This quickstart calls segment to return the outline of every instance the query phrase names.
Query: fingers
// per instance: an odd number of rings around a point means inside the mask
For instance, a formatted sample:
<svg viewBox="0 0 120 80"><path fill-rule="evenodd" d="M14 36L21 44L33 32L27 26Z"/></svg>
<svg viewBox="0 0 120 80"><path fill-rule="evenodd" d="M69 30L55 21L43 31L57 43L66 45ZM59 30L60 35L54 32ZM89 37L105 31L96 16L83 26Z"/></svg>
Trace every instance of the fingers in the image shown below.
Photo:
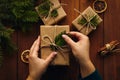
<svg viewBox="0 0 120 80"><path fill-rule="evenodd" d="M30 54L33 55L37 55L38 53L40 42L40 36L38 36L37 40L34 42L30 50Z"/></svg>
<svg viewBox="0 0 120 80"><path fill-rule="evenodd" d="M79 32L75 32L73 31L68 33L74 36L79 39L79 40L87 37L87 36Z"/></svg>
<svg viewBox="0 0 120 80"><path fill-rule="evenodd" d="M47 65L49 65L54 59L57 54L57 52L52 52L47 58L45 61L46 61Z"/></svg>
<svg viewBox="0 0 120 80"><path fill-rule="evenodd" d="M37 40L35 40L31 48L30 47L30 51L34 51L33 50L37 42Z"/></svg>
<svg viewBox="0 0 120 80"><path fill-rule="evenodd" d="M69 44L72 48L75 43L71 38L66 35L62 35L62 36L64 39L68 44L68 46Z"/></svg>

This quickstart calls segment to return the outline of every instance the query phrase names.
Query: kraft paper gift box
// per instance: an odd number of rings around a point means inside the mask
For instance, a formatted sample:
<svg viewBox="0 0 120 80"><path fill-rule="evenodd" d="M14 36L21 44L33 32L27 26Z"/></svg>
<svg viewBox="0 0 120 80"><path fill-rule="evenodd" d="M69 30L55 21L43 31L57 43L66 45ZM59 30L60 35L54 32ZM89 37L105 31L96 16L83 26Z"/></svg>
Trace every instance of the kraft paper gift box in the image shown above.
<svg viewBox="0 0 120 80"><path fill-rule="evenodd" d="M40 26L40 30L41 42L41 57L42 59L46 59L51 53L52 51L53 53L53 51L50 46L52 42L54 42L55 37L63 31L69 32L70 28L69 30L69 25L65 25L61 26L57 25L53 26L44 25ZM65 65L63 66L69 65L69 51L66 52L62 52L58 50L55 51L57 51L57 55L52 63L52 65ZM62 48L66 50L69 48L67 47L66 48ZM49 36L49 40L48 38Z"/></svg>
<svg viewBox="0 0 120 80"><path fill-rule="evenodd" d="M46 3L42 3L35 8L39 15L45 25L48 24L48 25L55 24L62 19L67 15L62 7L62 3L61 5L58 0L49 0L51 4L52 5L48 7L50 7L49 14L46 16L42 16L40 13L39 8L40 6L45 4ZM54 11L53 15L55 12L56 14L56 12L57 11L58 15L55 15L55 17L52 17L51 14L51 12L54 10L57 10L55 11ZM44 8L43 7L43 9L44 9ZM46 8L45 7L45 9L46 9Z"/></svg>
<svg viewBox="0 0 120 80"><path fill-rule="evenodd" d="M90 6L81 13L79 11L80 14L72 23L78 30L79 31L84 34L87 35L92 31L95 30L98 25L98 24L102 22L102 20L98 14L97 14Z"/></svg>

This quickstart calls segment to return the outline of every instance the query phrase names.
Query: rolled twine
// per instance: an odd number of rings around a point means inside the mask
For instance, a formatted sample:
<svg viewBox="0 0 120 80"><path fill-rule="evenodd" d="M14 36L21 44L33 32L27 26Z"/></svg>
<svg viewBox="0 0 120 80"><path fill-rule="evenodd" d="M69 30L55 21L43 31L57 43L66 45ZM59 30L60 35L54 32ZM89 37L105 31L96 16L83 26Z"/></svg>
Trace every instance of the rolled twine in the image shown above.
<svg viewBox="0 0 120 80"><path fill-rule="evenodd" d="M94 30L96 29L96 26L92 26L91 20L97 15L96 13L93 17L89 18L86 14L83 14L78 10L74 8L74 10L82 16L82 18L86 19L87 22L82 26L88 25L87 26L86 31L84 32L88 33L89 29L90 28ZM80 28L79 30L81 30Z"/></svg>

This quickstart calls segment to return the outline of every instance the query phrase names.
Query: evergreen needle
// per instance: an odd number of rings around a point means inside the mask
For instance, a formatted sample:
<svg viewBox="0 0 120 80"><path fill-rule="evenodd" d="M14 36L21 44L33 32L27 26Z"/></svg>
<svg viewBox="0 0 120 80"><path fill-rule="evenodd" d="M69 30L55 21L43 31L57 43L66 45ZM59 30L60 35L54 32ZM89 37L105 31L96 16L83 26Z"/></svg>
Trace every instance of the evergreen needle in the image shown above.
<svg viewBox="0 0 120 80"><path fill-rule="evenodd" d="M90 20L90 24L94 27L96 27L98 24L98 20L97 15L95 16ZM86 26L88 24L87 20L83 17L78 19L78 24L83 25L85 24Z"/></svg>

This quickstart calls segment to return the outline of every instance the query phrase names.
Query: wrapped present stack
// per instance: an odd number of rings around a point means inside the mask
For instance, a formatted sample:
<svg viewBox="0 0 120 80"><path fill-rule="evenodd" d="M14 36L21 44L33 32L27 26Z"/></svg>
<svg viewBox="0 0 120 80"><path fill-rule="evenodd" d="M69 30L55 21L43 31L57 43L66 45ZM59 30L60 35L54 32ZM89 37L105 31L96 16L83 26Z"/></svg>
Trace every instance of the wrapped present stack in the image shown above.
<svg viewBox="0 0 120 80"><path fill-rule="evenodd" d="M58 53L52 64L53 65L62 65L66 66L64 65L69 65L69 55L70 51L69 48L66 43L62 37L62 33L63 34L67 32L69 32L69 30L70 30L68 25L58 26L60 25L50 26L46 25L43 25L41 26L40 27L41 44L41 58L44 59L45 59L52 53L50 52L57 51Z"/></svg>
<svg viewBox="0 0 120 80"><path fill-rule="evenodd" d="M90 7L87 8L87 9L83 11L83 13L78 12L81 14L71 23L79 30L77 31L79 31L84 34L87 35L92 31L95 30L99 23L103 21L102 20L98 14Z"/></svg>
<svg viewBox="0 0 120 80"><path fill-rule="evenodd" d="M62 19L66 16L66 14L58 0L46 0L44 1L39 5L35 8L38 13L40 17L44 23L45 24L49 25L54 24L61 20Z"/></svg>

